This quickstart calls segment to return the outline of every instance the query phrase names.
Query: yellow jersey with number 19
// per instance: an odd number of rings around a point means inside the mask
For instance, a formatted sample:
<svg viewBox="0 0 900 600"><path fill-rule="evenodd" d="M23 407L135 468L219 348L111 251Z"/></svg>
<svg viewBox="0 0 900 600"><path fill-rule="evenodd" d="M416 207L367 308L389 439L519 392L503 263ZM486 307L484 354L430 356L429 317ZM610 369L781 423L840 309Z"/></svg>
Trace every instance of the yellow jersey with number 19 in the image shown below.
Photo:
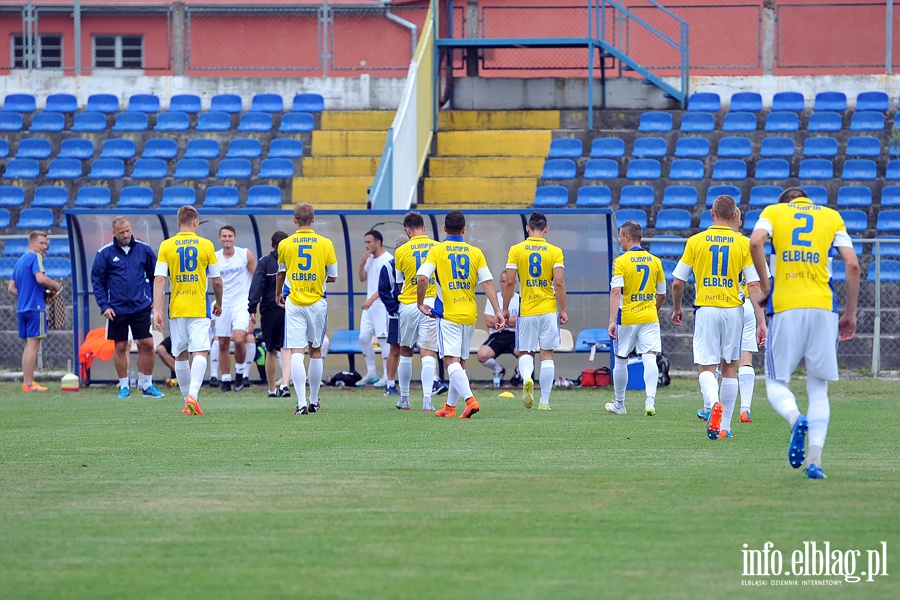
<svg viewBox="0 0 900 600"><path fill-rule="evenodd" d="M443 318L458 325L476 325L478 311L475 296L476 286L487 279L492 278L482 251L478 248L463 241L461 237L453 236L441 242L437 242L428 252L422 267L435 274L438 294L443 304Z"/></svg>
<svg viewBox="0 0 900 600"><path fill-rule="evenodd" d="M411 237L408 242L395 249L395 269L403 274L403 286L397 300L402 304L417 304L417 277L416 273L421 265L425 260L429 251L436 243L425 235ZM425 295L427 299L436 297L435 279L432 275Z"/></svg>
<svg viewBox="0 0 900 600"><path fill-rule="evenodd" d="M564 257L561 249L547 242L544 238L528 237L527 239L511 247L509 251L506 269L516 269L520 287L520 316L535 316L559 311L553 280L553 272L555 267L564 267Z"/></svg>
<svg viewBox="0 0 900 600"><path fill-rule="evenodd" d="M613 270L612 287L622 287L621 304L618 317L618 324L627 326L655 322L659 321L656 305L656 298L660 284L665 288L665 276L660 259L639 247L626 251L614 260Z"/></svg>
<svg viewBox="0 0 900 600"><path fill-rule="evenodd" d="M169 318L209 318L207 295L207 271L210 265L218 265L213 242L192 232L180 232L174 236L163 241L159 249L157 263L165 263L170 283L170 293ZM213 276L218 275L217 267Z"/></svg>
<svg viewBox="0 0 900 600"><path fill-rule="evenodd" d="M696 288L695 307L715 307L726 308L743 306L740 289L740 278L743 270L753 264L749 249L749 239L726 226L714 226L690 237L686 245L684 254L680 261L693 269Z"/></svg>
<svg viewBox="0 0 900 600"><path fill-rule="evenodd" d="M337 264L336 254L331 240L309 229L295 231L293 235L281 241L278 247L279 270L285 272L285 282L290 288L289 300L296 306L308 306L316 303L325 296L325 287L328 268Z"/></svg>

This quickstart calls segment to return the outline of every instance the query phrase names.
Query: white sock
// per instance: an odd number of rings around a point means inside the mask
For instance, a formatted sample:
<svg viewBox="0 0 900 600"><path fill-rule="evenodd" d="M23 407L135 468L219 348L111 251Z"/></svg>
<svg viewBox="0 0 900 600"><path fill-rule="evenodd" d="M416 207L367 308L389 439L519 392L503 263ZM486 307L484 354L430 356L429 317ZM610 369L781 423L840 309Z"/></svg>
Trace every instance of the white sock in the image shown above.
<svg viewBox="0 0 900 600"><path fill-rule="evenodd" d="M196 399L198 399L200 389L202 385L206 371L208 363L207 357L202 355L196 355L191 359L190 378L190 386L189 395Z"/></svg>
<svg viewBox="0 0 900 600"><path fill-rule="evenodd" d="M613 372L614 396L616 405L619 409L624 405L628 376L627 367L628 359L615 356Z"/></svg>
<svg viewBox="0 0 900 600"><path fill-rule="evenodd" d="M245 379L249 379L253 365L256 359L256 346L255 342L246 342L246 350L245 361L243 364L243 375Z"/></svg>
<svg viewBox="0 0 900 600"><path fill-rule="evenodd" d="M189 361L185 360L175 360L175 370L176 376L182 396L186 399L190 392L191 376L191 366Z"/></svg>
<svg viewBox="0 0 900 600"><path fill-rule="evenodd" d="M118 382L118 387L121 388L129 388L129 381L127 376L123 378L119 378Z"/></svg>
<svg viewBox="0 0 900 600"><path fill-rule="evenodd" d="M741 410L749 410L751 407L755 381L755 373L752 366L739 366L738 375L741 402L740 402Z"/></svg>
<svg viewBox="0 0 900 600"><path fill-rule="evenodd" d="M399 390L401 397L408 398L411 380L413 372L413 361L412 357L400 356L398 366L398 370ZM424 369L425 357L423 357L423 373Z"/></svg>
<svg viewBox="0 0 900 600"><path fill-rule="evenodd" d="M699 373L699 380L701 392L703 396L705 409L707 410L711 409L714 404L719 401L718 384L715 374L709 371Z"/></svg>
<svg viewBox="0 0 900 600"><path fill-rule="evenodd" d="M645 393L647 397L655 398L657 392L658 384L659 372L657 364L657 355L653 354L643 354L641 358L643 366L643 375L645 386Z"/></svg>
<svg viewBox="0 0 900 600"><path fill-rule="evenodd" d="M459 397L465 400L473 396L468 378L465 370L460 363L451 363L447 369L451 387L455 388Z"/></svg>
<svg viewBox="0 0 900 600"><path fill-rule="evenodd" d="M526 353L519 357L518 363L520 375L523 380L532 379L534 368L534 357L530 354Z"/></svg>
<svg viewBox="0 0 900 600"><path fill-rule="evenodd" d="M489 358L482 363L485 367L493 371L498 372L503 368L497 363L495 358Z"/></svg>
<svg viewBox="0 0 900 600"><path fill-rule="evenodd" d="M720 395L723 406L723 414L720 429L731 431L731 423L738 394L738 380L734 378L727 378L723 377L721 383L721 388Z"/></svg>
<svg viewBox="0 0 900 600"><path fill-rule="evenodd" d="M148 388L152 383L152 374L148 374L138 373L138 387L142 390Z"/></svg>
<svg viewBox="0 0 900 600"><path fill-rule="evenodd" d="M296 392L298 397L298 407L307 406L306 391L306 381L305 354L301 353L295 353L291 359L291 374Z"/></svg>
<svg viewBox="0 0 900 600"><path fill-rule="evenodd" d="M545 405L549 405L549 400L555 376L555 363L553 359L542 360L540 364L541 368L539 377L540 389L541 390L540 403Z"/></svg>
<svg viewBox="0 0 900 600"><path fill-rule="evenodd" d="M430 405L435 374L437 367L437 358L432 356L426 356L421 358L421 380L423 388L423 406Z"/></svg>
<svg viewBox="0 0 900 600"><path fill-rule="evenodd" d="M375 366L375 355L374 348L372 344L372 336L369 332L364 332L359 334L359 339L361 344L362 352L366 366L367 371L365 377L369 377L373 378L377 376Z"/></svg>
<svg viewBox="0 0 900 600"><path fill-rule="evenodd" d="M830 404L828 396L828 380L807 375L807 390L809 401L807 416L809 427L810 462L820 466L821 450L824 446L827 434L830 417ZM819 456L813 456L812 449L815 445L818 449Z"/></svg>
<svg viewBox="0 0 900 600"><path fill-rule="evenodd" d="M310 387L310 404L318 405L319 397L319 391L321 386L324 368L324 360L321 358L310 358L309 362L308 375Z"/></svg>
<svg viewBox="0 0 900 600"><path fill-rule="evenodd" d="M775 379L766 378L766 390L768 399L774 410L786 420L792 428L799 413L795 397L787 385Z"/></svg>
<svg viewBox="0 0 900 600"><path fill-rule="evenodd" d="M209 356L210 378L218 378L219 374L219 348L218 339L214 338L210 349Z"/></svg>
<svg viewBox="0 0 900 600"><path fill-rule="evenodd" d="M446 405L451 407L455 407L459 399L459 395L453 386L449 385L448 387Z"/></svg>
<svg viewBox="0 0 900 600"><path fill-rule="evenodd" d="M382 367L382 377L386 379L388 374L388 367L387 365L389 353L389 346L386 338L378 338L378 342L381 349Z"/></svg>

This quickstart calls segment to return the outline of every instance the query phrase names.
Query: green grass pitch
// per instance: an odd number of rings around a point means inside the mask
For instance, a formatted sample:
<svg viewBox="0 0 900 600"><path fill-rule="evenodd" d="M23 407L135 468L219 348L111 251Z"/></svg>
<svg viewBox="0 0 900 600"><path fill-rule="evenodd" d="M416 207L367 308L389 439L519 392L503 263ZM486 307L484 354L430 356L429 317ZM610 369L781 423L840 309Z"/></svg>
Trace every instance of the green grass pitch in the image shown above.
<svg viewBox="0 0 900 600"><path fill-rule="evenodd" d="M166 399L115 400L113 388L96 386L75 394L22 394L18 384L0 383L0 596L6 598L613 598L810 597L899 598L900 590L900 428L897 381L849 380L833 385L831 430L825 450L826 481L810 481L787 464L787 426L766 403L763 381L757 382L752 424L734 423L734 440L709 441L694 412L700 405L697 380L687 377L659 390L656 417L644 417L642 394L629 391L627 416L608 415L602 405L613 397L610 389L554 391L551 412L526 411L518 399L499 399L495 389L475 389L483 408L472 420L440 419L417 410L399 412L380 391L323 389L320 414L292 417L293 399L267 399L262 388L226 395L205 387L200 397L205 417L183 417L177 391L169 388ZM760 550L768 540L788 557L808 540L862 553L856 572L865 569L866 551L887 542L887 577L835 587L783 587L781 581L830 578L743 577L743 545ZM793 382L805 408L804 382ZM748 587L747 580L767 582L765 587Z"/></svg>

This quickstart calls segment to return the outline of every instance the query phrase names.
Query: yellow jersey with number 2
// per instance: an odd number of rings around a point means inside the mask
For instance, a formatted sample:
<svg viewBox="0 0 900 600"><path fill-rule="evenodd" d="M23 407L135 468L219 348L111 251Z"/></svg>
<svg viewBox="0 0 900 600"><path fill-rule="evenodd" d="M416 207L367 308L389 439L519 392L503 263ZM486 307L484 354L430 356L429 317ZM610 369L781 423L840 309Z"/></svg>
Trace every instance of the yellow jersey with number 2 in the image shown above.
<svg viewBox="0 0 900 600"><path fill-rule="evenodd" d="M285 272L285 282L290 288L289 300L296 306L308 306L316 303L325 296L326 277L331 269L336 274L337 261L332 240L309 229L298 230L291 236L281 241L278 247L279 270Z"/></svg>
<svg viewBox="0 0 900 600"><path fill-rule="evenodd" d="M522 242L511 247L508 256L506 269L516 269L520 290L520 316L536 316L559 311L553 281L553 270L557 267L564 267L564 257L561 249L547 242L544 238L529 237Z"/></svg>

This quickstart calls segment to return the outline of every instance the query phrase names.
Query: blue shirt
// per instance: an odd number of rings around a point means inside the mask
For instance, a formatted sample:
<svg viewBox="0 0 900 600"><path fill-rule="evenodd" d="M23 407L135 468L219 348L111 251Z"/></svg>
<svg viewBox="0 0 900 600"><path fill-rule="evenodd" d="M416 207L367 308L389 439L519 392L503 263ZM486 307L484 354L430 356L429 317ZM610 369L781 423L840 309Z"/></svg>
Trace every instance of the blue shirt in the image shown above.
<svg viewBox="0 0 900 600"><path fill-rule="evenodd" d="M17 307L17 312L36 311L46 311L44 287L37 282L35 275L44 271L42 254L34 252L25 252L18 260L15 266L13 277L18 292Z"/></svg>

